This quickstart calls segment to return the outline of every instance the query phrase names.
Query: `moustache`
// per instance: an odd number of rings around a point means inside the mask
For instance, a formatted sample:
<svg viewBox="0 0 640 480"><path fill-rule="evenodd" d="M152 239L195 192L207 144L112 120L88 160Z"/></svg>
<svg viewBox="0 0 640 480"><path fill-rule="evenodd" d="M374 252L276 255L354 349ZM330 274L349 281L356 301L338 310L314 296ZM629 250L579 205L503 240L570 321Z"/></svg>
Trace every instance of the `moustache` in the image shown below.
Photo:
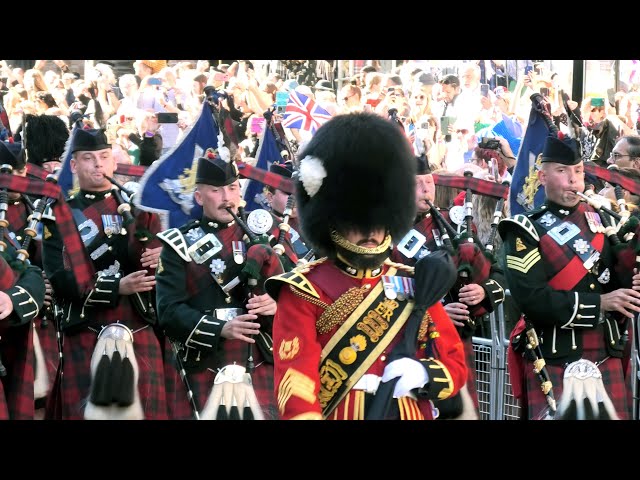
<svg viewBox="0 0 640 480"><path fill-rule="evenodd" d="M364 245L366 243L374 243L377 247L379 244L376 240L371 238L366 238L368 239L363 239L357 242L357 245L360 246Z"/></svg>

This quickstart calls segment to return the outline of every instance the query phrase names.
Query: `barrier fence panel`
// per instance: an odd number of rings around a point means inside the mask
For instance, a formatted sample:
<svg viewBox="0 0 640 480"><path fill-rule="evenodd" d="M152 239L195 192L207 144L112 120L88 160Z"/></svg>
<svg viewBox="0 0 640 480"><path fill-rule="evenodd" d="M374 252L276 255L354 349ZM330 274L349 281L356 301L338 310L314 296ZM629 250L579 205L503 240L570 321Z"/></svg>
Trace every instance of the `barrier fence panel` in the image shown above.
<svg viewBox="0 0 640 480"><path fill-rule="evenodd" d="M507 349L509 340L505 331L504 306L500 304L496 310L488 316L489 325L491 338L473 337L472 341L475 354L475 362L477 377L476 385L479 405L480 420L518 420L520 416L520 406L518 401L513 395L507 364Z"/></svg>

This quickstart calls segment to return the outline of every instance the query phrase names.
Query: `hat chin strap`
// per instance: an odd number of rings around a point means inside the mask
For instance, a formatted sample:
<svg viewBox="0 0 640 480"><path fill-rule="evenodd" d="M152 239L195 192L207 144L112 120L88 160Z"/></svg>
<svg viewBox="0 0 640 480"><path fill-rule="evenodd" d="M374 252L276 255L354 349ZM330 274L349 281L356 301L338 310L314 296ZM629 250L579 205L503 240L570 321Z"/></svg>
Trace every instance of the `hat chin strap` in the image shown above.
<svg viewBox="0 0 640 480"><path fill-rule="evenodd" d="M350 252L362 255L376 255L387 252L391 244L392 239L389 234L386 235L382 243L376 247L368 248L357 245L349 241L335 230L332 230L330 234L332 241L338 246Z"/></svg>

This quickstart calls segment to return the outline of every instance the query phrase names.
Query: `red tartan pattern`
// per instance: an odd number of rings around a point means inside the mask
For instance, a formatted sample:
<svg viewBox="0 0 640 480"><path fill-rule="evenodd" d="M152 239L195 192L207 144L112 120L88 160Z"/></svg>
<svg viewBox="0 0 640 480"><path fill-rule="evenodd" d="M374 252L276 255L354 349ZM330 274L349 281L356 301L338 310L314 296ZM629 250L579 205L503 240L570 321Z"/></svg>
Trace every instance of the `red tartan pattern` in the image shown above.
<svg viewBox="0 0 640 480"><path fill-rule="evenodd" d="M548 275L551 279L568 264L577 254L570 248L572 240L563 245L560 245L548 235L541 235L540 242L540 251L542 256L545 260L545 265L548 269ZM589 211L593 212L595 210L584 203L580 203L576 209L569 215L563 219L563 221L572 222L580 229L581 236L591 245L596 234L590 230L586 220L585 212ZM605 235L601 233L597 235Z"/></svg>
<svg viewBox="0 0 640 480"><path fill-rule="evenodd" d="M625 420L630 418L630 409L628 403L628 395L623 368L622 359L611 357L598 367L603 376L602 380L620 419ZM524 367L526 398L524 402L528 407L523 409L523 415L527 415L529 419L536 419L548 405L541 389L541 383L533 370L532 363L524 361ZM583 334L583 353L582 358L595 362L601 361L608 356L605 346L605 339L603 331L603 325L599 325L595 330L585 330ZM546 368L551 379L554 396L558 404L561 399L563 384L564 367L546 364Z"/></svg>
<svg viewBox="0 0 640 480"><path fill-rule="evenodd" d="M4 397L0 397L0 404L6 401L6 406L0 406L0 419L5 411L11 420L34 420L34 357L32 323L29 322L23 325L6 329L3 333L0 342L0 350L2 357L2 361L7 370L7 376L1 378L2 386L0 390L4 390Z"/></svg>
<svg viewBox="0 0 640 480"><path fill-rule="evenodd" d="M73 219L71 211L58 185L52 182L45 182L34 178L30 178L13 175L0 175L0 188L5 188L17 192L36 196L53 198L57 200L52 205L59 231L65 243L65 249L70 259L70 264L73 269L79 289L83 292L87 292L93 286L93 267L85 250L79 233Z"/></svg>
<svg viewBox="0 0 640 480"><path fill-rule="evenodd" d="M65 334L63 347L64 363L64 371L62 383L62 420L82 420L84 416L84 410L89 395L91 378L90 367L91 357L97 341L97 333L87 329L79 333L71 336ZM163 420L168 418L165 392L164 371L161 343L151 326L136 332L136 328L140 328L144 325L138 321L126 324L134 330L134 350L139 370L138 388L145 419L150 420ZM56 382L61 381L57 377Z"/></svg>
<svg viewBox="0 0 640 480"><path fill-rule="evenodd" d="M465 190L469 188L472 192L477 194L507 199L509 194L509 184L502 184L473 177L467 177L456 175L445 175L433 174L434 184L449 187Z"/></svg>
<svg viewBox="0 0 640 480"><path fill-rule="evenodd" d="M243 162L237 162L237 166L241 177L255 180L263 184L282 191L288 194L292 194L295 190L295 185L291 178L288 178L273 172L262 169Z"/></svg>

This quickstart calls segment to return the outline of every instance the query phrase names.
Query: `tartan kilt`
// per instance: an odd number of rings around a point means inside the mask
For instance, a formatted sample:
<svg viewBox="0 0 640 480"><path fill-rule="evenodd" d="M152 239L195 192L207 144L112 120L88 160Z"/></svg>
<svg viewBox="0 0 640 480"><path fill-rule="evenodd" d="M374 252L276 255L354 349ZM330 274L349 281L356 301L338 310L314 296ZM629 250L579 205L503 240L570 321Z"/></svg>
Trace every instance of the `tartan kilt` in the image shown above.
<svg viewBox="0 0 640 480"><path fill-rule="evenodd" d="M165 373L167 386L166 388L170 419L181 420L195 419L193 409L188 398L187 389L177 370L175 358L171 348L168 344L165 350L166 357L165 362L166 368ZM263 362L263 358L255 344L251 344L255 368L251 376L253 387L265 418L270 421L278 418L274 388L273 365ZM203 410L211 392L217 372L209 369L199 372L187 373L187 380L191 389L199 413ZM247 343L237 340L224 340L224 350L216 364L221 368L234 362L242 366L246 366L248 348Z"/></svg>
<svg viewBox="0 0 640 480"><path fill-rule="evenodd" d="M72 335L64 335L63 344L63 371L61 388L62 394L62 419L80 420L84 419L84 410L89 396L91 379L90 364L92 355L97 342L97 333L87 328ZM154 330L150 325L139 331L129 324L130 328L135 332L133 346L139 370L138 389L145 419L150 420L162 420L167 419L167 406L166 402L162 348ZM55 382L61 381L59 375Z"/></svg>
<svg viewBox="0 0 640 480"><path fill-rule="evenodd" d="M49 392L56 376L59 359L59 351L56 326L51 320L46 327L42 327L42 317L38 316L34 321L34 328L36 329L42 349L46 365L48 377L50 381Z"/></svg>
<svg viewBox="0 0 640 480"><path fill-rule="evenodd" d="M625 420L630 418L630 411L628 403L628 389L626 385L622 359L611 357L597 367L602 374L602 381L620 419ZM528 406L528 419L536 419L549 406L541 389L541 384L533 370L531 362L525 362L525 388L526 402ZM596 363L606 358L608 354L605 347L605 340L602 324L594 330L584 330L583 335L583 351L582 358ZM555 366L547 364L546 367L552 383L552 389L557 405L561 397L563 385L564 366Z"/></svg>
<svg viewBox="0 0 640 480"><path fill-rule="evenodd" d="M3 411L6 407L7 418L14 420L33 420L35 412L34 407L34 366L35 362L33 342L32 321L22 325L3 329L0 342L1 359L7 370L7 376L1 378L2 388L4 392L5 406L0 406L0 418L4 418Z"/></svg>

